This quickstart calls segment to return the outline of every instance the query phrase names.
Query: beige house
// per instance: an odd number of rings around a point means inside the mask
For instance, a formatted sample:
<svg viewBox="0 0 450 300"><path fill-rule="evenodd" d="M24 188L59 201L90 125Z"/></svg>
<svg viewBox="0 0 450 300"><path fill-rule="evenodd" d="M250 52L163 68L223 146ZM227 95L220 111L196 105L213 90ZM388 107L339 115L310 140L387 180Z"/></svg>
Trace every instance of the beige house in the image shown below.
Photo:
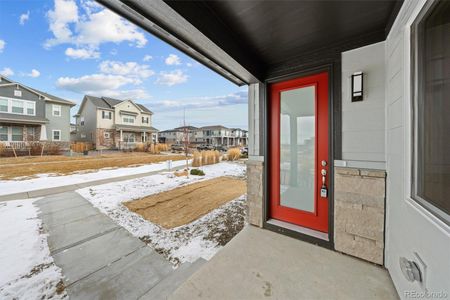
<svg viewBox="0 0 450 300"><path fill-rule="evenodd" d="M86 95L77 114L75 115L77 131L75 141L90 142L95 144L96 148L117 149L122 149L135 147L136 143L153 142L157 142L157 134L158 130L152 127L152 117L153 113L146 107L131 100L121 100L105 97L97 97Z"/></svg>

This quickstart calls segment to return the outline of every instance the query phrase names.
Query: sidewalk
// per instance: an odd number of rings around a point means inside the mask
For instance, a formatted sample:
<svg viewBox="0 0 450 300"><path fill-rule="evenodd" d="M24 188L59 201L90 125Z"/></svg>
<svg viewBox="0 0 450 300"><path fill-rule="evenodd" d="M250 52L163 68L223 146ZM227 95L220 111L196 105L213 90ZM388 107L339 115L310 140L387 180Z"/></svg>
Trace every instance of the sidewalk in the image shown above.
<svg viewBox="0 0 450 300"><path fill-rule="evenodd" d="M186 262L176 269L163 257L144 243L114 222L95 208L85 199L75 192L67 192L49 196L34 202L40 210L40 217L42 221L44 230L48 235L48 241L50 252L57 266L61 268L64 276L63 281L70 299L141 299L165 299L182 283L203 264L204 260L198 260L191 264Z"/></svg>
<svg viewBox="0 0 450 300"><path fill-rule="evenodd" d="M82 188L114 182L122 181L137 178L154 175L169 170L158 170L154 171L123 176L109 178L103 179L80 183L60 186L56 187L40 189L26 192L15 193L6 195L0 195L0 202L7 201L23 199L41 197L54 194L72 191ZM170 171L175 171L181 169L185 167L184 165L180 166L174 167Z"/></svg>

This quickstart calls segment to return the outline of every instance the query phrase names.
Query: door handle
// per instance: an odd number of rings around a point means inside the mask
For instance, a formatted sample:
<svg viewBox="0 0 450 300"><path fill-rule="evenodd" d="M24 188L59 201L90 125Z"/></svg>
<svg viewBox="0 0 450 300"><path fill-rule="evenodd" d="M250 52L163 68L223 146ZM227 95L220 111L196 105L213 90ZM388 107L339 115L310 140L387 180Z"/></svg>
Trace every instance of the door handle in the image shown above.
<svg viewBox="0 0 450 300"><path fill-rule="evenodd" d="M327 172L325 169L323 169L321 170L322 180L322 185L325 186L325 184Z"/></svg>

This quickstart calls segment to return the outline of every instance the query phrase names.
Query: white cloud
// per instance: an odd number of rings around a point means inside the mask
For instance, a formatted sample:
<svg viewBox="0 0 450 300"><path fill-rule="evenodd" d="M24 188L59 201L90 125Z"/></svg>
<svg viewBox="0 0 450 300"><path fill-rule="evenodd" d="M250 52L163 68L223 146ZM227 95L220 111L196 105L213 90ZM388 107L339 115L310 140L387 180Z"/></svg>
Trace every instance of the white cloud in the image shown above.
<svg viewBox="0 0 450 300"><path fill-rule="evenodd" d="M75 59L83 59L81 60L90 59L95 59L100 57L100 52L95 50L96 49L88 48L83 48L75 49L70 47L66 49L65 54L69 57Z"/></svg>
<svg viewBox="0 0 450 300"><path fill-rule="evenodd" d="M57 86L77 93L91 93L100 91L115 90L125 85L130 84L138 84L141 82L139 80L125 77L125 76L118 75L96 74L86 75L78 78L72 77L62 77L58 78L57 82Z"/></svg>
<svg viewBox="0 0 450 300"><path fill-rule="evenodd" d="M150 69L149 65L140 65L136 62L130 62L108 61L103 61L99 66L101 72L106 74L121 75L133 78L143 78L141 79L148 78L156 73Z"/></svg>
<svg viewBox="0 0 450 300"><path fill-rule="evenodd" d="M41 73L37 70L36 69L32 69L30 73L24 75L34 78L35 78L39 77Z"/></svg>
<svg viewBox="0 0 450 300"><path fill-rule="evenodd" d="M244 104L248 104L248 95L247 91L242 91L234 93L223 96L209 97L197 97L193 99L170 100L166 100L148 104L156 111L174 111L186 109L189 110L195 110L221 107L233 105Z"/></svg>
<svg viewBox="0 0 450 300"><path fill-rule="evenodd" d="M147 62L153 59L154 58L150 55L145 55L143 59L143 61Z"/></svg>
<svg viewBox="0 0 450 300"><path fill-rule="evenodd" d="M184 71L178 70L173 70L175 71L167 72L160 72L156 82L158 84L170 86L183 83L187 81L188 77L187 75L182 72Z"/></svg>
<svg viewBox="0 0 450 300"><path fill-rule="evenodd" d="M171 54L165 59L165 63L168 65L179 65L181 64L181 60L180 59L177 55L173 54Z"/></svg>
<svg viewBox="0 0 450 300"><path fill-rule="evenodd" d="M0 39L0 53L2 53L4 48L6 44L6 42L5 41Z"/></svg>
<svg viewBox="0 0 450 300"><path fill-rule="evenodd" d="M131 99L136 100L145 99L149 99L150 97L146 90L142 89L132 89L128 90L106 90L94 91L88 94L96 96L104 96L119 99Z"/></svg>
<svg viewBox="0 0 450 300"><path fill-rule="evenodd" d="M6 68L2 68L4 69L0 71L0 74L6 77L8 77L14 75L14 71L11 68L5 67Z"/></svg>
<svg viewBox="0 0 450 300"><path fill-rule="evenodd" d="M45 44L46 47L50 47L59 44L65 43L69 43L73 42L72 31L69 26L72 23L77 23L79 20L78 12L78 8L74 0L55 0L54 4L54 10L48 11L47 15L49 23L50 30L53 34L54 38L47 40Z"/></svg>
<svg viewBox="0 0 450 300"><path fill-rule="evenodd" d="M30 11L27 11L27 13L21 14L19 18L19 21L20 25L24 25L26 21L27 23L28 19L29 21Z"/></svg>
<svg viewBox="0 0 450 300"><path fill-rule="evenodd" d="M101 44L110 42L119 43L127 41L133 44L137 47L143 47L147 42L143 33L134 25L108 9L104 9L93 1L83 1L81 5L84 11L79 15L79 10L77 4L72 0L55 0L55 5L54 10L50 10L47 14L50 26L50 30L53 34L54 38L48 39L45 44L46 48L56 45L66 43L97 49Z"/></svg>

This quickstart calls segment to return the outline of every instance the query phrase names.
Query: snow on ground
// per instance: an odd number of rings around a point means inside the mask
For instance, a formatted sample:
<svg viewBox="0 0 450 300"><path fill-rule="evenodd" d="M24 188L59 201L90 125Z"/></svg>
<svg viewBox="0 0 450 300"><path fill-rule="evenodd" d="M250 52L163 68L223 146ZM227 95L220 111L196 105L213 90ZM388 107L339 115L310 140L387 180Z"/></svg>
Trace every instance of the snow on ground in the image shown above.
<svg viewBox="0 0 450 300"><path fill-rule="evenodd" d="M186 262L193 262L199 258L209 259L244 226L246 195L229 202L192 223L171 229L166 229L146 220L139 215L128 210L122 203L128 201L141 198L150 195L173 189L179 186L223 176L235 176L244 177L246 168L243 163L235 163L223 162L218 164L201 167L207 175L203 176L176 177L167 172L141 178L118 182L77 190L77 192L88 200L96 207L109 216L117 223L164 255L175 264Z"/></svg>
<svg viewBox="0 0 450 300"><path fill-rule="evenodd" d="M61 269L55 265L49 251L46 235L41 233L41 220L37 217L38 209L33 205L33 201L38 199L28 199L26 200L20 200L4 202L0 202L0 299L62 299L67 297L63 287Z"/></svg>
<svg viewBox="0 0 450 300"><path fill-rule="evenodd" d="M70 175L62 176L52 176L52 174L39 174L37 178L25 180L0 180L0 196L17 193L62 186L76 184L105 179L150 172L163 170L167 169L167 163L165 162L150 164L134 167L119 168L113 169L109 168L101 169L96 172L78 172ZM183 160L172 162L172 167L177 167L187 163Z"/></svg>

